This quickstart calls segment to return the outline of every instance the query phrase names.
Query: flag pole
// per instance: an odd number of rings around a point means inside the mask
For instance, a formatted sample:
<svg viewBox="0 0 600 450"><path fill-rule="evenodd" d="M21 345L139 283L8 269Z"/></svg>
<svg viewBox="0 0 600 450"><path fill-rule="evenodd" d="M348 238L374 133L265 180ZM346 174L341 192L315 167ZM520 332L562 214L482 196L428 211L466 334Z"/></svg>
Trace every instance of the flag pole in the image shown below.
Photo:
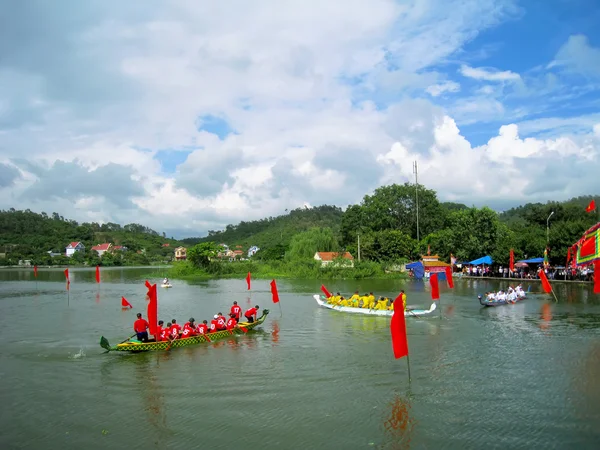
<svg viewBox="0 0 600 450"><path fill-rule="evenodd" d="M411 382L411 378L410 363L410 359L408 353L407 355L407 363L408 375L408 379L409 383Z"/></svg>
<svg viewBox="0 0 600 450"><path fill-rule="evenodd" d="M278 304L280 309L280 317L284 316L283 315L282 312L281 302L279 300Z"/></svg>

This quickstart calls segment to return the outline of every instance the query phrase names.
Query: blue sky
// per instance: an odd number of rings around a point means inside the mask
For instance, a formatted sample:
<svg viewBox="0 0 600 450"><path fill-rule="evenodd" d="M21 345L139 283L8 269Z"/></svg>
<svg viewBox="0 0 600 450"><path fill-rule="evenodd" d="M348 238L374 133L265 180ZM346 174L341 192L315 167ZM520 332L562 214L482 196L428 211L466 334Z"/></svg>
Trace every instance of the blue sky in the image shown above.
<svg viewBox="0 0 600 450"><path fill-rule="evenodd" d="M176 236L200 235L231 223L276 215L305 203L348 206L383 184L412 180L412 161L419 160L420 182L437 191L440 199L502 209L531 201L544 202L600 192L600 20L600 3L590 0L396 0L346 1L289 0L275 6L270 0L198 2L192 0L129 2L91 0L81 3L32 1L8 3L0 13L0 77L0 208L20 207L59 213L80 221L138 222Z"/></svg>

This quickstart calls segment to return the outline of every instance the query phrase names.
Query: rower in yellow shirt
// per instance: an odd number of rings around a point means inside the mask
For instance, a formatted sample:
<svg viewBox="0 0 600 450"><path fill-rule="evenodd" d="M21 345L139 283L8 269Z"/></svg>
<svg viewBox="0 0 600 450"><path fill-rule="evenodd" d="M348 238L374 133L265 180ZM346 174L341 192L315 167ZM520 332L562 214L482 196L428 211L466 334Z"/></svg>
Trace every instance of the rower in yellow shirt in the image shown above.
<svg viewBox="0 0 600 450"><path fill-rule="evenodd" d="M374 309L377 310L387 310L387 298L380 297Z"/></svg>
<svg viewBox="0 0 600 450"><path fill-rule="evenodd" d="M406 311L407 297L404 291L405 290L401 290L402 299L404 311Z"/></svg>
<svg viewBox="0 0 600 450"><path fill-rule="evenodd" d="M342 306L346 306L346 307L350 305L350 304L349 300L345 299L342 295L339 303L341 307Z"/></svg>
<svg viewBox="0 0 600 450"><path fill-rule="evenodd" d="M365 303L363 306L365 308L372 309L375 307L375 303L376 303L375 297L371 291L367 297L366 305Z"/></svg>

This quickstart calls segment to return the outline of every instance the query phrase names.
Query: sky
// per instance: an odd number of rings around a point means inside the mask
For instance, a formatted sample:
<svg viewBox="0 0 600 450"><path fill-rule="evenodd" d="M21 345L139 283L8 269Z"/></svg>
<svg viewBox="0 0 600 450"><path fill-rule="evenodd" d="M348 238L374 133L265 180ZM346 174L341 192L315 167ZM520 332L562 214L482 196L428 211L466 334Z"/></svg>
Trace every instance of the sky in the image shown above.
<svg viewBox="0 0 600 450"><path fill-rule="evenodd" d="M600 4L595 0L291 0L224 0L204 3L193 0L72 1L6 0L0 6L0 209L12 208L59 214L81 222L140 223L175 237L203 236L226 225L283 214L286 209L325 204L347 207L382 185L414 181L413 161L418 161L419 183L437 191L439 199L502 210L528 202L544 202L600 193L600 26Z"/></svg>

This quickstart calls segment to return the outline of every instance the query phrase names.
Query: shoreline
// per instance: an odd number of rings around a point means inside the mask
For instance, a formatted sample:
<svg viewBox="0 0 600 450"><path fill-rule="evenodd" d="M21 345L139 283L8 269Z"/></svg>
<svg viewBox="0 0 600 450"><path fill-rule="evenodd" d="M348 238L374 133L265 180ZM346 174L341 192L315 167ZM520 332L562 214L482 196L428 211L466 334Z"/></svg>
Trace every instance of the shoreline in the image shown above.
<svg viewBox="0 0 600 450"><path fill-rule="evenodd" d="M460 276L454 276L454 280L463 279L471 279L475 280L480 279L492 280L505 281L534 282L541 282L541 279L537 279L517 278L509 278L482 276L472 276L462 275ZM548 280L552 283L558 282L563 283L586 284L593 284L593 281L577 280L551 279Z"/></svg>

